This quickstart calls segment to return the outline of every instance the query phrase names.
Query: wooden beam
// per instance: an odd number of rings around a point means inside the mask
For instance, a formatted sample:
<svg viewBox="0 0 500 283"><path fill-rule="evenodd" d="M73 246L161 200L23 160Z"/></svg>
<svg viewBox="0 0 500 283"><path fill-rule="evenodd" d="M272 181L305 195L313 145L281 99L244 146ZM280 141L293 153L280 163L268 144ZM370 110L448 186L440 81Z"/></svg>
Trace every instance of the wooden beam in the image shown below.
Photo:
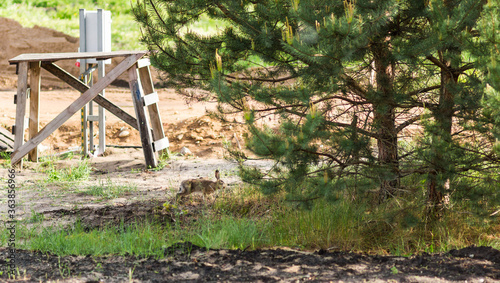
<svg viewBox="0 0 500 283"><path fill-rule="evenodd" d="M48 62L43 62L42 67L78 91L83 93L89 89L90 87L66 71L55 64ZM101 95L99 93L93 100L98 104L103 107L111 113L125 122L132 127L138 130L137 121L135 118L123 110Z"/></svg>
<svg viewBox="0 0 500 283"><path fill-rule="evenodd" d="M146 53L139 53L128 56L104 77L84 93L61 113L44 127L39 133L25 144L17 147L12 154L11 159L13 164L18 162L30 151L45 139L86 104L93 99L106 87L113 82L116 78L135 64L137 60L141 58ZM23 65L28 63L19 63ZM18 104L20 99L18 96ZM16 139L18 138L16 134Z"/></svg>
<svg viewBox="0 0 500 283"><path fill-rule="evenodd" d="M18 83L17 90L16 113L16 122L14 136L14 152L22 148L24 141L25 120L26 104L27 96L28 68L28 62L20 62L18 65ZM11 166L19 165L20 168L22 168L22 158L13 159L11 155Z"/></svg>
<svg viewBox="0 0 500 283"><path fill-rule="evenodd" d="M126 57L138 55L141 57L148 53L147 51L114 51L110 52L78 52L56 53L30 53L22 54L11 59L9 61L10 64L15 64L21 62L52 62L62 60L89 59L104 60L117 57Z"/></svg>
<svg viewBox="0 0 500 283"><path fill-rule="evenodd" d="M157 141L161 140L165 138L165 136L158 105L159 104L155 103L147 106L151 123L151 126L153 130L153 140ZM141 81L141 84L145 93L152 94L150 93L155 93L154 87L150 71L149 66L144 66L146 67L139 68L139 73ZM159 150L160 155L164 153L166 149Z"/></svg>
<svg viewBox="0 0 500 283"><path fill-rule="evenodd" d="M0 140L11 149L15 148L14 147L14 136L7 130L2 127L0 127Z"/></svg>
<svg viewBox="0 0 500 283"><path fill-rule="evenodd" d="M29 62L30 80L30 104L29 127L29 139L33 138L37 134L39 130L39 104L40 100L39 96L40 92L40 83L41 79L40 72L40 62ZM38 145L33 150L29 152L28 159L29 160L34 162L38 162Z"/></svg>
<svg viewBox="0 0 500 283"><path fill-rule="evenodd" d="M151 132L143 103L143 90L142 90L138 80L137 66L135 65L128 70L129 76L129 84L131 91L139 129L143 150L147 168L153 168L157 167L157 161L155 153L153 149Z"/></svg>

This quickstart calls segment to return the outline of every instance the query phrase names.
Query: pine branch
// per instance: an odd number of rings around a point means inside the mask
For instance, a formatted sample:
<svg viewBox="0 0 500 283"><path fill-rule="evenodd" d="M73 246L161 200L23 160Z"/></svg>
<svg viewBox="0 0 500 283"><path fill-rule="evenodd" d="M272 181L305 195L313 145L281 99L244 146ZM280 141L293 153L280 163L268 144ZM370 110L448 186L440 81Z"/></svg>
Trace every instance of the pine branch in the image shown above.
<svg viewBox="0 0 500 283"><path fill-rule="evenodd" d="M352 124L336 122L325 120L325 124L326 123L330 126L332 126L344 128L352 128ZM361 134L374 138L378 138L378 134L367 131L356 126L355 130ZM305 118L307 115L303 113L286 109L283 109L285 112L296 115L300 117Z"/></svg>
<svg viewBox="0 0 500 283"><path fill-rule="evenodd" d="M224 75L225 77L236 80L241 80L254 81L265 82L276 83L285 81L299 77L298 75L294 75L282 78L276 79L268 79L249 77L237 77L230 75ZM232 81L227 81L230 82Z"/></svg>
<svg viewBox="0 0 500 283"><path fill-rule="evenodd" d="M262 33L257 29L248 23L236 17L223 5L218 1L214 1L217 6L226 17L232 20L236 23L243 26L247 26L258 34Z"/></svg>
<svg viewBox="0 0 500 283"><path fill-rule="evenodd" d="M440 85L436 85L434 86L428 87L413 91L406 94L406 96L411 97L422 93L426 93L433 90L438 89L442 86Z"/></svg>
<svg viewBox="0 0 500 283"><path fill-rule="evenodd" d="M340 165L342 166L345 163L343 162L332 155L331 154L316 152L304 149L298 149L298 151L300 151L315 155L322 156L323 156L327 157L336 162Z"/></svg>
<svg viewBox="0 0 500 283"><path fill-rule="evenodd" d="M455 71L459 73L463 73L468 70L473 69L475 68L475 64L471 63L469 63L460 68L455 70Z"/></svg>
<svg viewBox="0 0 500 283"><path fill-rule="evenodd" d="M407 120L403 123L396 127L396 132L398 133L402 131L403 129L419 120L424 116L422 115L417 115Z"/></svg>
<svg viewBox="0 0 500 283"><path fill-rule="evenodd" d="M439 67L443 71L449 71L449 67L447 66L440 60L431 55L427 55L429 56L425 57L435 65Z"/></svg>
<svg viewBox="0 0 500 283"><path fill-rule="evenodd" d="M366 96L366 91L351 77L344 73L345 74L341 74L341 78L345 81L346 85L356 94L361 97L365 98Z"/></svg>
<svg viewBox="0 0 500 283"><path fill-rule="evenodd" d="M158 18L163 24L163 26L167 27L167 25L160 14L156 7L155 3L153 3L153 0L149 0L150 3Z"/></svg>

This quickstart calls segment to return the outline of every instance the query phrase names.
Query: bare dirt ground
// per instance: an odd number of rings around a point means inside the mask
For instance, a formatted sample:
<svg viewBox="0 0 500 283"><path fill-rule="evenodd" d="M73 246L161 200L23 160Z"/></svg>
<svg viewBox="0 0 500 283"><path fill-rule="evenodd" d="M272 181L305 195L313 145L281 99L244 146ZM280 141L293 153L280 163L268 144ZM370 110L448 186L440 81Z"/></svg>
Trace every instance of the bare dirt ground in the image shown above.
<svg viewBox="0 0 500 283"><path fill-rule="evenodd" d="M132 278L134 282L206 281L237 282L311 281L322 282L500 282L500 252L488 247L471 247L439 254L425 254L409 257L379 256L330 250L302 251L280 248L251 251L205 249L186 242L164 249L165 259L109 255L100 257L88 256L61 256L37 251L16 249L16 264L19 271L18 281L99 282L123 282ZM169 221L169 216L159 211L158 207L171 198L182 179L200 177L213 178L213 171L218 167L229 188L241 182L236 174L237 164L226 159L224 145L242 143L244 130L241 126L220 123L205 114L216 106L209 103L188 103L169 89L159 89L160 109L165 131L171 142L171 151L176 152L187 146L194 154L189 156L176 156L159 171L144 170L144 158L140 149L107 148L106 154L89 160L92 170L90 178L68 189L55 185L41 186L46 175L40 172L39 164L25 162L25 168L16 174L16 181L18 185L16 215L20 222L36 215L43 215L43 225L72 225L78 219L89 228L97 228L118 222L133 223L156 215L161 221ZM0 126L10 130L15 121L15 106L13 102L17 80L14 66L9 66L7 60L23 53L76 51L79 40L40 26L28 30L12 20L0 18ZM78 97L79 93L68 88L48 74L43 73L40 118L42 127ZM41 155L45 156L72 149L80 145L80 117L78 113L41 144ZM108 145L140 145L139 133L111 115L107 115L106 137ZM104 183L131 185L137 189L118 196L104 199L82 193L79 189ZM106 90L106 96L135 117L129 90L120 86L124 82L119 80L116 86ZM9 281L6 270L8 253L6 247L0 247L0 281ZM0 199L0 221L3 228L6 224L7 212L6 192ZM81 161L77 158L55 160L57 168L68 168ZM248 161L249 164L263 169L272 165L271 161ZM73 62L61 62L61 66L72 72L77 72ZM7 180L7 168L1 168L0 173L1 180ZM117 135L124 130L130 131L130 136L121 138ZM191 206L190 213L199 213L199 207Z"/></svg>
<svg viewBox="0 0 500 283"><path fill-rule="evenodd" d="M138 258L131 256L105 256L101 257L79 256L58 257L51 254L18 250L17 255L21 270L26 270L26 281L53 280L60 282L123 282L129 280L129 272L133 269L133 282L185 282L189 281L202 282L299 282L303 281L322 282L473 282L499 282L499 251L486 247L471 247L442 254L424 254L408 258L389 256L373 256L344 252L331 252L322 250L314 252L303 252L286 249L276 249L249 251L233 250L207 250L188 243L184 243L164 249L166 257L160 260L152 258ZM6 257L6 249L0 249L0 259Z"/></svg>

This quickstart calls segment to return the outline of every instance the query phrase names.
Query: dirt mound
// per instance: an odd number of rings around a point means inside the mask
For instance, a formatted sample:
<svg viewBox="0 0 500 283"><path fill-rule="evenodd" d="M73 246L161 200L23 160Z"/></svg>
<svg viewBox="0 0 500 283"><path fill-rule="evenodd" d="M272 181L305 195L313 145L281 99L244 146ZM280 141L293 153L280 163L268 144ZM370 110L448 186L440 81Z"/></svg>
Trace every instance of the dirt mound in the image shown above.
<svg viewBox="0 0 500 283"><path fill-rule="evenodd" d="M243 147L244 143L243 135L245 131L243 125L233 124L224 124L219 121L203 115L202 117L186 119L177 123L164 124L165 133L173 143L172 150L177 152L184 146L189 148L195 156L202 157L209 157L216 156L222 159L224 152L224 147L226 144L238 148L238 144Z"/></svg>
<svg viewBox="0 0 500 283"><path fill-rule="evenodd" d="M9 65L8 60L24 53L43 53L66 52L74 52L78 51L79 43L79 39L65 34L52 29L38 26L31 28L24 28L16 21L9 19L0 17L0 33L2 36L0 43L0 89L15 89L17 86L16 65ZM67 87L64 83L45 71L42 71L42 88L58 88ZM78 75L79 69L75 66L73 61L60 61L59 65L74 75Z"/></svg>
<svg viewBox="0 0 500 283"><path fill-rule="evenodd" d="M0 17L0 34L3 38L0 41L0 90L12 90L17 88L16 65L9 65L8 60L25 53L48 53L71 52L77 52L79 47L79 38L71 36L49 28L37 26L30 28L23 27L16 21L6 18ZM68 88L68 85L43 69L40 76L42 76L41 85L42 89L46 90ZM76 61L72 60L57 61L56 64L75 76L79 76L79 67L75 66ZM112 84L121 87L128 87L127 78L127 74L121 76ZM122 58L113 58L111 64L106 66L106 70L110 70L120 62ZM156 85L158 82L158 72L152 67L153 80Z"/></svg>

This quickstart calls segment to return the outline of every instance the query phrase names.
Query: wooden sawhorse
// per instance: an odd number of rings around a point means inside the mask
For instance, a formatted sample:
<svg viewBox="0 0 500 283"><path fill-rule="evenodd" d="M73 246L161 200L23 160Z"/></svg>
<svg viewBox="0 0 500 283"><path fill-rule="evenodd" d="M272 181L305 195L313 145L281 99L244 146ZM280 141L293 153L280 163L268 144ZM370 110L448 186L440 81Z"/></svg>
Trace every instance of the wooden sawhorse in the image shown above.
<svg viewBox="0 0 500 283"><path fill-rule="evenodd" d="M116 51L114 52L59 53L43 53L23 54L9 60L10 64L17 64L18 80L17 96L14 100L16 104L16 124L13 128L14 140L14 147L11 159L11 165L22 164L22 159L28 152L30 161L37 161L38 157L37 146L73 115L92 100L140 132L141 140L147 168L155 168L158 164L156 153L167 149L170 143L164 133L158 106L158 96L154 89L149 68L149 60L144 59L140 60L147 52L143 51ZM40 86L40 68L43 68L83 94L70 105L66 109L39 131L38 113ZM90 87L58 66L53 62L61 60L92 59L105 60L115 57L126 57L117 66L95 84ZM130 89L137 119L133 117L99 94L125 71L128 71ZM24 143L25 118L28 88L30 92L29 139ZM149 113L149 120L146 114L146 108ZM31 75L28 83L28 73Z"/></svg>

